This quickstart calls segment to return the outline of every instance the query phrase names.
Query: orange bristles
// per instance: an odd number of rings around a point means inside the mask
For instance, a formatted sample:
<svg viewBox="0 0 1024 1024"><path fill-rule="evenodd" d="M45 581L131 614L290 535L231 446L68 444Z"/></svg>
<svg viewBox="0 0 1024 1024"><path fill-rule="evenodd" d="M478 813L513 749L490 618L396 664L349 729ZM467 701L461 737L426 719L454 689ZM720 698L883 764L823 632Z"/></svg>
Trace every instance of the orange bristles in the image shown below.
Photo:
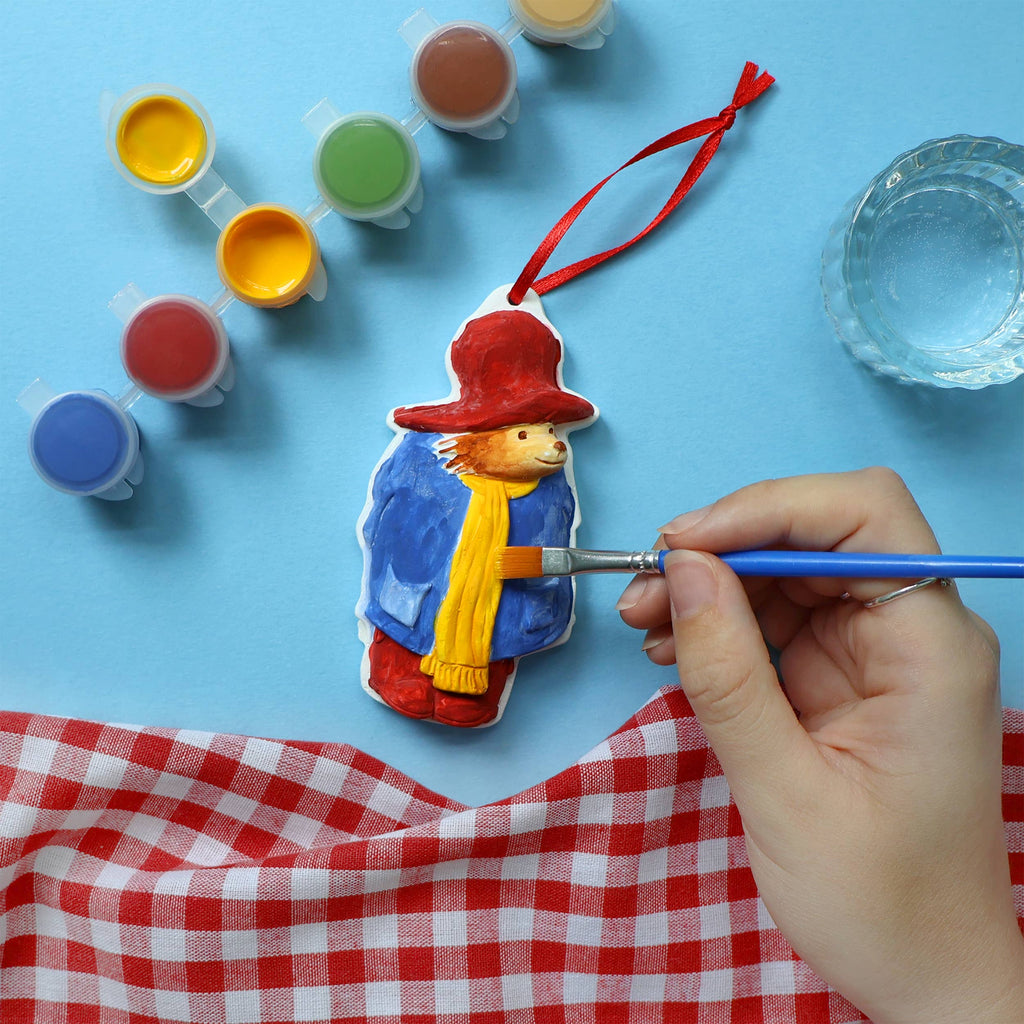
<svg viewBox="0 0 1024 1024"><path fill-rule="evenodd" d="M542 547L508 547L498 549L496 553L496 567L498 576L502 579L515 579L540 577L544 575L542 567Z"/></svg>

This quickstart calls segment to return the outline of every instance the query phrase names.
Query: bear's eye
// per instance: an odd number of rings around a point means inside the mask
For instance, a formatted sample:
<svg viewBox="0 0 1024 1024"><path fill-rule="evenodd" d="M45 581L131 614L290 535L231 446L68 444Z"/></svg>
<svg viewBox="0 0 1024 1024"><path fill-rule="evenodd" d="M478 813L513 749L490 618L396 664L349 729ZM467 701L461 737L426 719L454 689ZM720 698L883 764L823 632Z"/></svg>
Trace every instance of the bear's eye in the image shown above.
<svg viewBox="0 0 1024 1024"><path fill-rule="evenodd" d="M528 435L526 430L520 430L518 433L518 439L523 440L527 439Z"/></svg>
<svg viewBox="0 0 1024 1024"><path fill-rule="evenodd" d="M548 430L549 434L554 434L553 426Z"/></svg>

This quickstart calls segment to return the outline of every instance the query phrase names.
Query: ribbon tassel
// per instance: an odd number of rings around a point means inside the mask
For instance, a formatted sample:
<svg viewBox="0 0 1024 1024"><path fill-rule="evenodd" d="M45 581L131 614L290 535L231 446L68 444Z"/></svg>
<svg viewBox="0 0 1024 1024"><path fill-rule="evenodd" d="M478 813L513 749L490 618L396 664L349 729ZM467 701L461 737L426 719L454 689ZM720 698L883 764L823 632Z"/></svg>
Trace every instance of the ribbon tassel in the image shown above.
<svg viewBox="0 0 1024 1024"><path fill-rule="evenodd" d="M661 223L679 204L715 154L725 133L734 125L737 111L755 100L776 81L767 71L760 72L756 64L747 61L734 92L732 102L717 115L677 129L650 144L592 188L565 213L546 236L525 266L509 293L508 300L513 305L519 305L531 287L539 296L596 266L636 243ZM638 161L682 143L708 135L668 200L659 212L645 228L626 242L555 271L537 281L537 276L567 231L596 194L617 174Z"/></svg>

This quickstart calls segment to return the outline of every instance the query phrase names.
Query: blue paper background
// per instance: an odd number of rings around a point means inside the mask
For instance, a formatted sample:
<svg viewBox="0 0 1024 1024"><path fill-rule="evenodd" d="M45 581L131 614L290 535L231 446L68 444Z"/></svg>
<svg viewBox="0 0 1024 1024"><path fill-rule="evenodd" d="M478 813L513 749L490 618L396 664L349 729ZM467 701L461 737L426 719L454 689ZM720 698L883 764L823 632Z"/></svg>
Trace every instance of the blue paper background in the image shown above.
<svg viewBox="0 0 1024 1024"><path fill-rule="evenodd" d="M889 463L906 477L947 552L1024 552L1024 380L974 393L909 389L872 377L836 343L818 291L818 255L840 206L895 155L928 138L964 131L1024 141L1020 2L621 2L617 31L599 52L538 49L518 39L522 117L502 142L483 142L426 128L418 135L428 201L410 230L396 234L330 217L319 228L331 285L326 301L270 312L233 304L225 314L238 372L237 388L217 410L172 407L144 397L137 405L148 475L130 503L74 499L45 487L24 453L28 422L13 399L37 375L58 388L121 388L117 325L105 302L130 280L149 293L216 294L215 229L185 196L154 196L132 188L108 163L96 107L100 91L165 80L193 92L210 111L218 137L215 167L244 199L305 207L315 196L310 167L314 143L298 119L325 94L343 110L378 109L399 117L408 110L407 49L395 31L414 3L118 3L21 3L6 8L3 49L0 366L0 704L8 708L119 721L354 743L454 798L474 803L506 796L555 772L598 743L674 674L649 664L612 608L625 579L582 580L573 640L554 652L525 659L503 722L475 733L404 721L361 692L355 615L362 561L354 532L371 471L392 436L384 421L390 407L448 394L442 356L454 329L498 285L513 278L551 225L592 184L654 138L724 107L746 58L771 70L779 83L739 120L684 206L639 248L547 297L546 310L567 339L566 383L602 408L600 423L573 436L584 545L633 547L649 543L665 519L759 478ZM621 174L572 230L552 267L623 240L658 210L696 147L695 143ZM1024 587L1018 581L964 582L963 595L1002 635L1006 702L1024 706ZM508 12L498 0L431 0L431 14L503 24Z"/></svg>

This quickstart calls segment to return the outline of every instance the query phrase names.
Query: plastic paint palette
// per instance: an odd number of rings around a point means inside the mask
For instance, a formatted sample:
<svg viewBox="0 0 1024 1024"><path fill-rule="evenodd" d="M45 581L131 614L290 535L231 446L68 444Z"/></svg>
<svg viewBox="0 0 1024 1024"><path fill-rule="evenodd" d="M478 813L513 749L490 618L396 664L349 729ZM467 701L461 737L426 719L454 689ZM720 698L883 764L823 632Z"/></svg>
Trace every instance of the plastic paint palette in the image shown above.
<svg viewBox="0 0 1024 1024"><path fill-rule="evenodd" d="M131 383L117 399L97 389L57 394L38 378L17 399L32 417L29 444L31 462L45 482L66 493L118 500L130 497L143 472L137 424L127 410L144 393L166 401L215 406L234 385L234 370L221 313L235 299L264 309L291 305L305 294L318 301L325 297L327 284L314 224L332 209L348 218L403 229L423 204L420 157L413 136L425 123L487 139L501 138L518 117L517 68L510 44L520 33L541 44L597 48L613 27L612 0L509 0L512 17L500 31L472 20L440 24L420 9L398 29L413 52L409 75L416 109L400 121L381 113L365 111L343 115L325 98L302 119L317 141L312 173L321 199L302 215L278 203L247 206L212 168L216 142L211 118L195 96L166 84L144 85L118 96L106 91L100 99L108 153L119 173L136 188L156 194L185 192L220 229L215 260L224 291L207 303L187 295L167 294L150 299L131 283L109 303L124 325L120 346L122 362Z"/></svg>

